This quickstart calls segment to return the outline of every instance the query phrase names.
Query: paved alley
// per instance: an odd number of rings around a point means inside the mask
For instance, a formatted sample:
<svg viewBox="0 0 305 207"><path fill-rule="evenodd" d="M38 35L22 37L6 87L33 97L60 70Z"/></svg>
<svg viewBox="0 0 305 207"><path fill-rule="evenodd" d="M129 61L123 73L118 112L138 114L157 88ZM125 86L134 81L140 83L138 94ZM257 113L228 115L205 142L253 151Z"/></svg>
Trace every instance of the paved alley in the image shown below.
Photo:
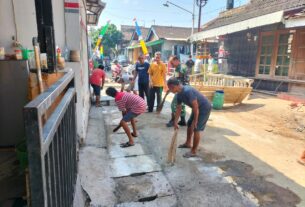
<svg viewBox="0 0 305 207"><path fill-rule="evenodd" d="M82 187L88 197L88 206L183 206L187 207L208 206L233 207L272 206L277 207L304 206L304 188L300 186L276 170L230 140L229 136L238 136L237 133L242 133L242 126L237 127L236 123L231 122L228 126L219 127L216 122L226 119L220 114L214 111L209 121L207 132L201 143L199 157L187 159L181 157L185 150L178 149L175 165L166 164L166 157L173 130L165 127L168 117L169 109L169 102L166 102L165 107L160 115L146 113L138 117L139 138L136 138L136 146L128 148L120 148L119 144L128 140L122 129L115 133L111 133L120 121L121 115L111 100L111 105L100 108L91 107L87 138L80 152L80 176ZM186 128L180 128L178 138L178 143L183 142L186 132ZM254 136L250 131L247 136ZM228 130L233 126L236 130Z"/></svg>

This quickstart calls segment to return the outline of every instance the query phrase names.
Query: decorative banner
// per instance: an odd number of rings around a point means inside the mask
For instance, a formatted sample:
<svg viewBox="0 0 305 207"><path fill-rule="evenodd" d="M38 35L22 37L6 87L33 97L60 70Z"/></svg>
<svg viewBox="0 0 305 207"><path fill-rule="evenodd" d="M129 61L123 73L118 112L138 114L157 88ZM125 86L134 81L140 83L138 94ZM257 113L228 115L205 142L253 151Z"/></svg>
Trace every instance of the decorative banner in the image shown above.
<svg viewBox="0 0 305 207"><path fill-rule="evenodd" d="M104 49L103 51L103 46L101 44L100 49L100 57L102 60L104 56L103 55Z"/></svg>
<svg viewBox="0 0 305 207"><path fill-rule="evenodd" d="M144 40L143 39L141 31L139 26L136 20L136 18L134 18L133 21L135 21L136 32L138 36L142 50L143 54L146 55L148 54L148 51Z"/></svg>
<svg viewBox="0 0 305 207"><path fill-rule="evenodd" d="M100 47L101 41L109 26L110 21L111 20L107 21L107 23L101 30L99 34L99 35L96 45L95 50L98 50L99 45Z"/></svg>

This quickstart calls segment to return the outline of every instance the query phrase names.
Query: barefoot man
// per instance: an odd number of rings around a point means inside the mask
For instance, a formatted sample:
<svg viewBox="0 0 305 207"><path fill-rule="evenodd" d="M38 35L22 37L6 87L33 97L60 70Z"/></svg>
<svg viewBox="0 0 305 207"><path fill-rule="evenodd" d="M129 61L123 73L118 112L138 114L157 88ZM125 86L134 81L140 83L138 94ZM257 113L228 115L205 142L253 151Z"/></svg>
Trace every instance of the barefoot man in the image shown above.
<svg viewBox="0 0 305 207"><path fill-rule="evenodd" d="M200 131L204 131L205 127L210 115L211 109L211 105L205 96L204 96L198 91L192 87L187 85L182 85L177 78L170 78L167 83L169 91L177 95L177 105L174 124L175 129L179 128L177 123L181 113L182 107L182 103L183 103L192 108L192 112L189 119L187 123L187 137L186 142L180 145L179 148L191 148L191 151L184 154L183 156L187 158L196 156L196 155L200 140ZM192 146L192 138L194 135L193 142Z"/></svg>
<svg viewBox="0 0 305 207"><path fill-rule="evenodd" d="M120 120L120 124L123 128L125 132L128 137L129 141L121 145L122 148L133 146L134 142L133 137L137 137L137 133L136 126L134 118L143 113L146 111L146 104L144 100L139 96L131 93L125 92L118 92L114 87L111 87L107 88L106 93L109 96L114 97L119 110L122 111L123 117L121 121ZM130 132L130 130L127 124L127 122L131 122L133 132Z"/></svg>

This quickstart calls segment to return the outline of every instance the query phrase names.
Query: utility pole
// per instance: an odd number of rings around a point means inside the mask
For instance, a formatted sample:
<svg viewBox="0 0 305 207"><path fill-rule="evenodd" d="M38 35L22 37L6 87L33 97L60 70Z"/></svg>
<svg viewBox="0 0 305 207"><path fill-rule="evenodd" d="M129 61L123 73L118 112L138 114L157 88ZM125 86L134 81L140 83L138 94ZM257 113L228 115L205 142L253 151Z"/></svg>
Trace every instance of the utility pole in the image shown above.
<svg viewBox="0 0 305 207"><path fill-rule="evenodd" d="M199 6L199 10L198 23L198 32L200 32L201 24L201 11L202 9L206 4L208 0L197 0L197 3L196 1L198 8Z"/></svg>

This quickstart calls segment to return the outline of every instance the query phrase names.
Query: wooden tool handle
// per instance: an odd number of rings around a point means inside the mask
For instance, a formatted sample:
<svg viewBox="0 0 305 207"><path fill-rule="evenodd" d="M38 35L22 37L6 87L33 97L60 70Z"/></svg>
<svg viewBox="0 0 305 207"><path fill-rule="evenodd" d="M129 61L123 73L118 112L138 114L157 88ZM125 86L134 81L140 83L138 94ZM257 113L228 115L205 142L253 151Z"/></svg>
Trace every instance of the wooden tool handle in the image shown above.
<svg viewBox="0 0 305 207"><path fill-rule="evenodd" d="M42 93L44 91L41 72L40 60L40 56L38 42L37 37L33 37L32 41L34 48L35 61L37 70L37 78L39 86L40 93Z"/></svg>
<svg viewBox="0 0 305 207"><path fill-rule="evenodd" d="M157 109L157 112L160 113L162 111L165 101L167 97L170 92L171 91L167 91L160 105Z"/></svg>
<svg viewBox="0 0 305 207"><path fill-rule="evenodd" d="M168 153L167 162L173 164L175 162L176 156L177 140L178 130L175 130L173 136L171 140L171 142Z"/></svg>

